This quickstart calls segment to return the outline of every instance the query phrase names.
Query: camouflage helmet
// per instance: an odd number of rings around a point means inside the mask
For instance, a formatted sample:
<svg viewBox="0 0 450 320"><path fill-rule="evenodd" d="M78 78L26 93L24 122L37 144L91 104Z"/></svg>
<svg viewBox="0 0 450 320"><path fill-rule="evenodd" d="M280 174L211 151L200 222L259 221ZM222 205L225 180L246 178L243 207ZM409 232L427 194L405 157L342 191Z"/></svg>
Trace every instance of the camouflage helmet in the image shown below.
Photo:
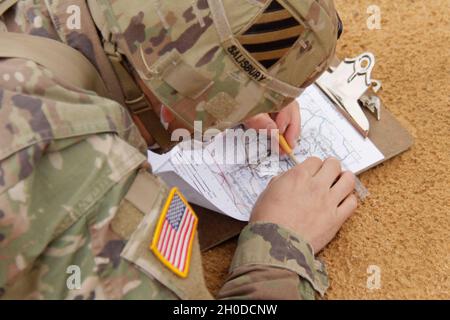
<svg viewBox="0 0 450 320"><path fill-rule="evenodd" d="M251 0L139 1L98 0L103 4L112 40L127 58L145 85L188 128L192 128L194 119L203 121L203 129L214 127L220 129L230 127L256 114L279 111L296 97L326 69L334 55L338 31L338 17L332 0Z"/></svg>

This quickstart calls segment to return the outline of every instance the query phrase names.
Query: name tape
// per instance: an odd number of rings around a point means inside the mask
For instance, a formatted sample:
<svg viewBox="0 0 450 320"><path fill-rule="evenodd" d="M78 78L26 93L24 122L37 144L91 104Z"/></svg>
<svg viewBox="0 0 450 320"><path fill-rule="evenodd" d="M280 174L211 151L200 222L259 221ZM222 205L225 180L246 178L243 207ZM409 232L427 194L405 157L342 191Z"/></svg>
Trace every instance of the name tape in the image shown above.
<svg viewBox="0 0 450 320"><path fill-rule="evenodd" d="M247 58L247 56L243 53L242 53L240 48L234 44L230 44L226 49L227 53L231 56L236 64L245 72L249 75L249 77L259 82L263 81L263 80L267 79L267 76L255 66L251 60Z"/></svg>

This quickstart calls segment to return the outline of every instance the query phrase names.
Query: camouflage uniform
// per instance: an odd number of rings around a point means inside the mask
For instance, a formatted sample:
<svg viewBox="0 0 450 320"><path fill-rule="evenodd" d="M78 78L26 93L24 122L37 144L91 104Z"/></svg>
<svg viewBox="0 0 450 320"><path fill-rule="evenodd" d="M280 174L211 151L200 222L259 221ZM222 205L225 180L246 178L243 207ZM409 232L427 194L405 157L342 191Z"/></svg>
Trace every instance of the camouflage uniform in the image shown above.
<svg viewBox="0 0 450 320"><path fill-rule="evenodd" d="M189 275L184 280L173 274L154 257L148 247L162 203L169 193L164 183L152 175L146 164L146 144L128 112L120 102L121 96L115 95L118 84L108 80L109 99L77 87L33 61L19 58L0 59L0 297L4 299L22 298L43 299L206 299L211 297L204 283L198 240L196 235ZM295 234L277 225L266 223L251 223L242 231L227 281L219 293L218 298L313 299L315 291L323 294L328 285L324 267L314 256L311 246ZM104 79L114 76L102 44L102 36L92 31L95 27L85 1L46 1L22 0L4 14L0 23L0 29L55 39L76 49L91 61ZM189 40L168 43L163 30L157 26L144 30L144 12L150 11L149 2L141 2L140 10L129 10L135 1L97 1L107 20L112 9L121 18L104 26L97 25L103 35L106 29L122 34L122 49L134 67L139 63L132 51L137 42L149 41L154 47L144 48L146 55L156 48L174 47L179 51L188 50ZM228 77L216 71L223 68L224 60L218 58L211 64L216 48L206 48L192 57L191 64L200 68L204 66L206 74L215 75L225 85L232 84ZM193 42L213 23L205 12L201 23L191 17L209 9L206 1L199 0L183 13L188 28L195 28ZM80 30L71 30L66 23L68 7L74 4L82 9ZM67 285L68 267L75 265L81 269L81 289L70 290ZM170 105L180 98L161 83L151 84L160 99ZM252 114L273 109L278 95L252 102ZM169 12L161 20L161 24L175 25L174 15ZM218 125L212 111L202 116L213 125ZM264 1L248 1L248 11L259 7ZM133 201L133 192L143 192L145 200ZM318 1L326 6L329 1ZM235 95L232 100L243 99ZM227 125L235 120L228 118ZM292 76L285 70L285 77ZM231 1L223 1L228 7ZM174 107L175 113L182 109Z"/></svg>

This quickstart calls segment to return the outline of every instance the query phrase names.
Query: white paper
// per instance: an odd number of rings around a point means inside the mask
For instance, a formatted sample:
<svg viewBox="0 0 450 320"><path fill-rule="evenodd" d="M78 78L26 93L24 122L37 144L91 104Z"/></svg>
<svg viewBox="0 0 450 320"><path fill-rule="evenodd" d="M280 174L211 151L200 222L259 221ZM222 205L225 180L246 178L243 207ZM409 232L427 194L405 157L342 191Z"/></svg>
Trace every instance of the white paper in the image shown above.
<svg viewBox="0 0 450 320"><path fill-rule="evenodd" d="M171 152L161 156L149 152L149 160L156 174L161 174L164 179L164 172L174 172L187 183L180 183L182 191L190 201L197 204L225 214L239 220L248 220L253 206L260 193L264 190L271 178L288 169L293 165L288 159L273 161L267 158L259 160L256 164L228 165L216 161L214 141L196 150L187 152L180 146L175 147ZM298 145L294 151L297 158L301 161L311 156L316 156L324 159L331 156L341 159L343 167L357 173L383 159L383 155L371 141L362 137L339 112L332 103L316 86L312 84L298 99L301 113L302 133ZM239 152L238 156L245 156L245 144L249 141L237 141ZM205 162L190 161L194 155ZM186 190L192 187L195 191Z"/></svg>

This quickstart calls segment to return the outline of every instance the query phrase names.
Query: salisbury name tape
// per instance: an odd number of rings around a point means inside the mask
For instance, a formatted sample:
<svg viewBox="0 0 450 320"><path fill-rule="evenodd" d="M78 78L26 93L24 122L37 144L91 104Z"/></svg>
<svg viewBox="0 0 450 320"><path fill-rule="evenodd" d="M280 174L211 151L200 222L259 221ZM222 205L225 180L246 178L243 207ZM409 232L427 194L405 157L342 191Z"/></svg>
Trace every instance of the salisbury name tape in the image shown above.
<svg viewBox="0 0 450 320"><path fill-rule="evenodd" d="M172 271L179 276L183 278L187 276L189 270L193 241L197 226L198 218L186 200L176 188L172 188L161 212L155 233L150 248L160 261Z"/></svg>

